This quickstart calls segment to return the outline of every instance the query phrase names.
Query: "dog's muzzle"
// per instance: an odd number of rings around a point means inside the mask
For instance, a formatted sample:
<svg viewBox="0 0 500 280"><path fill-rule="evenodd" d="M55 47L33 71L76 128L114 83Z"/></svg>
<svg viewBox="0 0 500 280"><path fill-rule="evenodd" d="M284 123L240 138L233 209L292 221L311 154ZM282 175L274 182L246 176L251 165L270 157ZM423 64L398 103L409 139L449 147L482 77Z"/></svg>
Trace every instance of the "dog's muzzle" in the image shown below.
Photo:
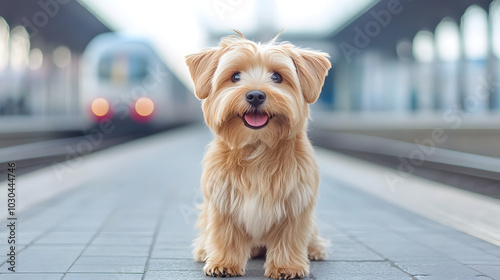
<svg viewBox="0 0 500 280"><path fill-rule="evenodd" d="M247 93L245 97L247 102L252 106L254 110L250 112L245 113L243 116L243 120L246 126L253 129L259 129L264 127L268 124L270 117L267 115L256 110L265 102L266 98L266 94L261 91L254 90Z"/></svg>

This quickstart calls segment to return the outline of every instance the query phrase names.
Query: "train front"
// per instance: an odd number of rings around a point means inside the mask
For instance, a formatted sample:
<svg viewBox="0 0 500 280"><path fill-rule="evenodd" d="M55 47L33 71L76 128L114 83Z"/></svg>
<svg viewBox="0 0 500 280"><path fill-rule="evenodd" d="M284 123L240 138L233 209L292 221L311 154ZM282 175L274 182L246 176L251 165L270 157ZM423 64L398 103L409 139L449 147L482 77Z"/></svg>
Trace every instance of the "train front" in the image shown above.
<svg viewBox="0 0 500 280"><path fill-rule="evenodd" d="M161 61L151 46L145 41L116 34L111 33L98 36L87 47L83 55L80 74L80 102L82 111L86 116L88 121L95 125L111 122L116 126L124 130L131 131L154 127L170 125L179 120L179 115L175 113L183 106L172 97L176 94L172 81L172 76L166 67Z"/></svg>

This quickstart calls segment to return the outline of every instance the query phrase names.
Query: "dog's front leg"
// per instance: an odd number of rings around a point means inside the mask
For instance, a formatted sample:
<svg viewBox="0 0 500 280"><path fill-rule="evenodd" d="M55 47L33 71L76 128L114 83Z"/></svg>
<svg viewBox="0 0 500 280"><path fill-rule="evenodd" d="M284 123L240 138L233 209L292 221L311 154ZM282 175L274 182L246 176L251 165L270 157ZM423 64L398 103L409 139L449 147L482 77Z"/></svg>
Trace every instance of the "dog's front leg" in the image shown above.
<svg viewBox="0 0 500 280"><path fill-rule="evenodd" d="M289 218L285 221L268 235L267 248L267 253L265 267L265 276L277 279L286 279L303 278L309 274L308 244L311 236L311 218L309 214L304 213L299 217Z"/></svg>
<svg viewBox="0 0 500 280"><path fill-rule="evenodd" d="M245 267L250 255L251 245L249 236L236 225L232 218L228 215L222 214L215 209L210 209L209 216L209 221L206 230L208 234L206 241L206 264L204 268L205 275L216 277L224 277L239 276L245 274Z"/></svg>

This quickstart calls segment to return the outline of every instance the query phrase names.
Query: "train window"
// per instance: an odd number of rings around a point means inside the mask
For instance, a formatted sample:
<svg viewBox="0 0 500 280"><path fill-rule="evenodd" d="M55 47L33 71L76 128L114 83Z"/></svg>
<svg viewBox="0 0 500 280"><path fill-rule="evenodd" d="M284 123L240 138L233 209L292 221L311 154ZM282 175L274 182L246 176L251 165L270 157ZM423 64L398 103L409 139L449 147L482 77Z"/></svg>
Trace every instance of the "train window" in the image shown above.
<svg viewBox="0 0 500 280"><path fill-rule="evenodd" d="M111 73L113 57L110 55L106 55L101 58L101 59L98 66L98 75L100 80L109 80L111 77Z"/></svg>
<svg viewBox="0 0 500 280"><path fill-rule="evenodd" d="M129 57L129 79L133 81L142 81L147 75L147 67L148 63L146 59L144 57L137 55L133 55Z"/></svg>
<svg viewBox="0 0 500 280"><path fill-rule="evenodd" d="M102 56L98 65L98 75L100 80L106 80L114 82L140 82L146 77L148 73L147 68L148 66L148 62L146 58L140 55L116 54L109 54Z"/></svg>

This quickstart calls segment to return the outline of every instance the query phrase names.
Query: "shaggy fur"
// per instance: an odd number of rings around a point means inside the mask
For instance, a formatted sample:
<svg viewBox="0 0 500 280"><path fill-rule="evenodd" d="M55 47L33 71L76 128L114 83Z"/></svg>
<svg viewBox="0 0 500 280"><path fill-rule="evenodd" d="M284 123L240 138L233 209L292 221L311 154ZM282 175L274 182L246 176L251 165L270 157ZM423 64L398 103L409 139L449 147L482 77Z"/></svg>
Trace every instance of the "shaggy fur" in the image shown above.
<svg viewBox="0 0 500 280"><path fill-rule="evenodd" d="M262 247L266 249L265 275L277 279L301 278L309 274L309 260L323 260L326 255L324 248L325 242L319 235L313 214L318 192L319 175L312 147L306 133L309 114L308 104L317 100L326 75L331 66L326 53L300 49L288 43L276 44L258 44L245 38L241 35L224 37L217 48L206 49L185 58L194 82L196 96L203 100L202 105L205 121L215 136L204 157L201 184L204 199L197 225L202 230L195 242L194 257L196 261L205 262L204 271L206 275L220 277L244 275L247 261L251 256L263 253ZM257 111L269 117L267 126L253 130L244 124L243 115L256 109L245 100L245 95L252 90L259 90L265 93L267 98ZM271 77L276 72L282 75L282 82L273 81ZM236 73L240 73L240 79L235 82L230 78Z"/></svg>

